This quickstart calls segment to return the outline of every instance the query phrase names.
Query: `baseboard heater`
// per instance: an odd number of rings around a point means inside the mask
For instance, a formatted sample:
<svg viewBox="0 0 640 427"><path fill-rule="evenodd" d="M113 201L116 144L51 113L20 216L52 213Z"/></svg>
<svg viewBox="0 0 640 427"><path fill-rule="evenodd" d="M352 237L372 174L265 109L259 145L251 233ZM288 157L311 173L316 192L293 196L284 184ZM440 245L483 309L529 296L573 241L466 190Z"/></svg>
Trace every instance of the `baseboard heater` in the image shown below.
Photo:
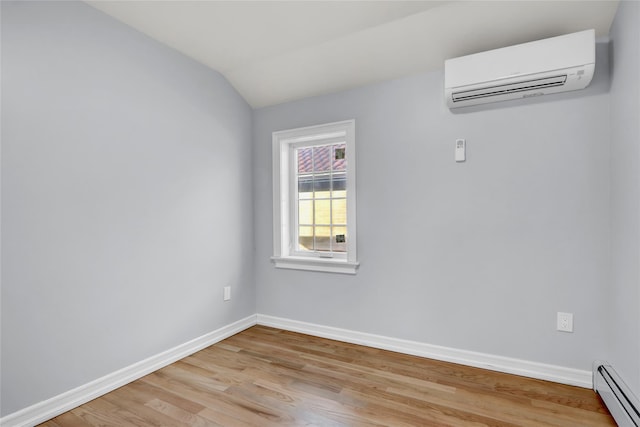
<svg viewBox="0 0 640 427"><path fill-rule="evenodd" d="M595 362L593 369L593 385L594 389L600 396L617 423L621 427L640 427L640 405L637 399L628 387L612 367L608 364L604 362Z"/></svg>

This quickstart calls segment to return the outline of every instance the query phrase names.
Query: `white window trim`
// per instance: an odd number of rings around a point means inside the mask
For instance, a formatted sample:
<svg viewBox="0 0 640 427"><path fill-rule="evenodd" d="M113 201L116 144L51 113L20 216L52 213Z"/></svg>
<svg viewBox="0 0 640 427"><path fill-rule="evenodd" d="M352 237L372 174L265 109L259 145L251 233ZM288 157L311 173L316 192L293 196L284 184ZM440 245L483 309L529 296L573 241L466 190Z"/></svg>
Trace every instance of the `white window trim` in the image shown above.
<svg viewBox="0 0 640 427"><path fill-rule="evenodd" d="M355 134L355 119L339 122L275 132L273 134L273 254L271 258L277 268L352 274L356 274L359 264L357 260L356 225L356 179ZM294 211L291 199L293 191L290 179L290 169L292 165L292 159L291 148L292 144L316 140L320 142L337 136L344 137L346 144L347 174L347 221L348 233L346 257L324 258L320 256L297 256L292 253L291 246L291 236L292 216Z"/></svg>

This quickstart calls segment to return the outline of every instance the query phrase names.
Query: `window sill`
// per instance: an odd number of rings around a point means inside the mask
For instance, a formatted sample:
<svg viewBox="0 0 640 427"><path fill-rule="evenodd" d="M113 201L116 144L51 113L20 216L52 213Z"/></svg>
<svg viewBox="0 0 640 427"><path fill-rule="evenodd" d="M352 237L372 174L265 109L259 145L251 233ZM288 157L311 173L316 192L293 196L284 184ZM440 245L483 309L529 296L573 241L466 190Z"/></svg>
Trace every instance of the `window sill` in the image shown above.
<svg viewBox="0 0 640 427"><path fill-rule="evenodd" d="M324 272L347 274L356 274L359 266L358 262L339 261L332 259L324 259L301 257L275 257L276 256L270 258L275 264L276 269L277 268Z"/></svg>

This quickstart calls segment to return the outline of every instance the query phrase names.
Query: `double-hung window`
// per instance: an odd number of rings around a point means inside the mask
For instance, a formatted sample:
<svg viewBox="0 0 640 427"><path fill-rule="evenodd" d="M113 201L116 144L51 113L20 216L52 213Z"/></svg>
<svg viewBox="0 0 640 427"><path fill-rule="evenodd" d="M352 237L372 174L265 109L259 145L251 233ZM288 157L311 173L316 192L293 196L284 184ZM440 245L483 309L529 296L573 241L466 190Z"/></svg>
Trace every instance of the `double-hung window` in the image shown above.
<svg viewBox="0 0 640 427"><path fill-rule="evenodd" d="M356 254L355 121L340 122L282 131L273 133L274 225L274 254L272 258L277 268L283 268L355 274L358 266Z"/></svg>

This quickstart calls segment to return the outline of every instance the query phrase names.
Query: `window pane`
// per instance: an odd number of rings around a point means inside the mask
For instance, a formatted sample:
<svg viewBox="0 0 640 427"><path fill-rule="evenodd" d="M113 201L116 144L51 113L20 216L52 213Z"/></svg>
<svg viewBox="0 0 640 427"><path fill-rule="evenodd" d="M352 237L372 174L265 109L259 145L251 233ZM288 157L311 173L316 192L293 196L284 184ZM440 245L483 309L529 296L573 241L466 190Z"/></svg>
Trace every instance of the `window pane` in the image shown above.
<svg viewBox="0 0 640 427"><path fill-rule="evenodd" d="M324 227L318 226L320 227L315 227L316 234L315 239L315 251L329 251L331 242L330 241L330 227Z"/></svg>
<svg viewBox="0 0 640 427"><path fill-rule="evenodd" d="M344 227L333 227L332 240L332 248L334 252L346 252L347 248L347 242L346 244L347 237L346 233L348 228Z"/></svg>
<svg viewBox="0 0 640 427"><path fill-rule="evenodd" d="M313 178L312 174L307 176L298 176L298 190L299 198L311 198L313 193Z"/></svg>
<svg viewBox="0 0 640 427"><path fill-rule="evenodd" d="M314 191L318 192L319 191L330 191L331 189L331 175L326 173L325 174L321 174L317 175L314 176Z"/></svg>
<svg viewBox="0 0 640 427"><path fill-rule="evenodd" d="M330 199L331 197L331 192L329 191L320 191L315 193L315 198L318 199Z"/></svg>
<svg viewBox="0 0 640 427"><path fill-rule="evenodd" d="M299 200L298 203L298 223L302 225L306 225L313 224L313 200Z"/></svg>
<svg viewBox="0 0 640 427"><path fill-rule="evenodd" d="M333 171L342 171L346 170L346 157L345 159L346 151L346 144L337 144L332 147L333 155L332 154L333 166Z"/></svg>
<svg viewBox="0 0 640 427"><path fill-rule="evenodd" d="M333 174L332 190L336 191L341 190L346 190L346 174L343 172L338 172Z"/></svg>
<svg viewBox="0 0 640 427"><path fill-rule="evenodd" d="M319 147L313 147L313 172L320 172L329 171L331 167L332 146L321 146Z"/></svg>
<svg viewBox="0 0 640 427"><path fill-rule="evenodd" d="M346 198L347 194L346 190L341 190L337 191L333 191L332 193L332 197L335 198Z"/></svg>
<svg viewBox="0 0 640 427"><path fill-rule="evenodd" d="M332 224L347 224L347 206L346 199L333 199L332 202Z"/></svg>
<svg viewBox="0 0 640 427"><path fill-rule="evenodd" d="M298 238L299 250L306 251L313 251L313 227L309 226L299 226Z"/></svg>
<svg viewBox="0 0 640 427"><path fill-rule="evenodd" d="M331 200L315 200L315 224L326 224L326 225L330 224L330 206Z"/></svg>
<svg viewBox="0 0 640 427"><path fill-rule="evenodd" d="M309 173L313 171L312 154L312 148L303 148L297 150L298 169L298 173Z"/></svg>

